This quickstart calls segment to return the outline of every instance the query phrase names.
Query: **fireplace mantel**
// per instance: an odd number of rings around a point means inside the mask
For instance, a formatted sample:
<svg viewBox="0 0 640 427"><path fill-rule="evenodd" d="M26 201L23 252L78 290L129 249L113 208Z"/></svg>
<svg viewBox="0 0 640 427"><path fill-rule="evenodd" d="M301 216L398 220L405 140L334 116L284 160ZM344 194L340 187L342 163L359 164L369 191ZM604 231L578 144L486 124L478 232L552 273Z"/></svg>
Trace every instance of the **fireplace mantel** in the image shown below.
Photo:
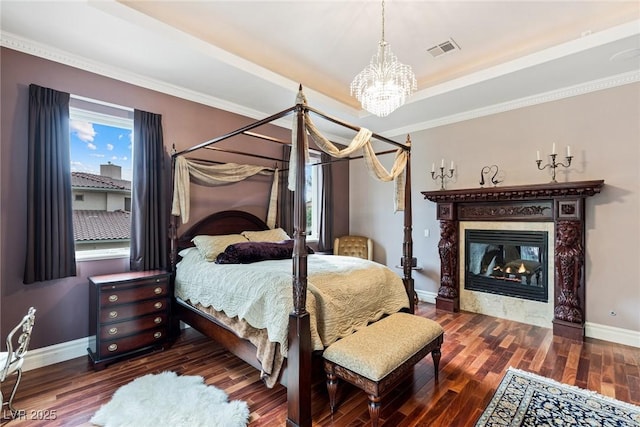
<svg viewBox="0 0 640 427"><path fill-rule="evenodd" d="M566 197L585 197L592 196L599 193L604 184L604 180L595 180L591 181L587 181L560 183L554 183L501 187L494 187L452 190L423 191L422 193L426 199L436 203L447 202L470 202L493 201L530 200L545 200Z"/></svg>
<svg viewBox="0 0 640 427"><path fill-rule="evenodd" d="M584 338L584 305L585 285L584 281L585 247L584 200L600 192L605 180L588 181L485 188L427 191L422 193L427 200L437 203L437 217L440 221L441 234L438 247L441 261L441 281L436 300L436 308L458 312L460 289L458 266L459 258L459 221L521 221L554 222L555 230L554 257L554 311L553 328L554 334L580 340Z"/></svg>

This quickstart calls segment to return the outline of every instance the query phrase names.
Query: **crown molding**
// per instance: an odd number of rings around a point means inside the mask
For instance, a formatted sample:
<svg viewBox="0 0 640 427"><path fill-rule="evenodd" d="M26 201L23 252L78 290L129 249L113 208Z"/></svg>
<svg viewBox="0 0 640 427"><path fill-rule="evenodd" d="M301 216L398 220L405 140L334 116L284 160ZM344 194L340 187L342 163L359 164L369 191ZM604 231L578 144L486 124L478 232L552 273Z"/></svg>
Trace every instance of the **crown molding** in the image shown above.
<svg viewBox="0 0 640 427"><path fill-rule="evenodd" d="M10 33L2 32L0 36L0 46L69 66L127 83L170 95L255 119L261 119L265 116L263 112L251 109L222 99L207 95L138 74L127 70L90 60L86 58L74 55L47 45L37 43Z"/></svg>
<svg viewBox="0 0 640 427"><path fill-rule="evenodd" d="M254 119L263 119L268 113L256 110L218 98L134 73L130 71L80 57L44 44L40 44L7 32L0 32L0 46L100 75L145 88ZM390 137L409 134L442 126L545 103L638 82L640 81L640 70L637 70L572 86L492 105L406 126L385 131L383 135ZM291 120L281 119L273 123L284 128L291 128Z"/></svg>
<svg viewBox="0 0 640 427"><path fill-rule="evenodd" d="M509 101L480 108L448 116L433 120L421 122L408 126L391 130L384 134L390 136L404 135L464 121L528 107L603 90L633 83L640 82L640 70L638 70L580 84Z"/></svg>

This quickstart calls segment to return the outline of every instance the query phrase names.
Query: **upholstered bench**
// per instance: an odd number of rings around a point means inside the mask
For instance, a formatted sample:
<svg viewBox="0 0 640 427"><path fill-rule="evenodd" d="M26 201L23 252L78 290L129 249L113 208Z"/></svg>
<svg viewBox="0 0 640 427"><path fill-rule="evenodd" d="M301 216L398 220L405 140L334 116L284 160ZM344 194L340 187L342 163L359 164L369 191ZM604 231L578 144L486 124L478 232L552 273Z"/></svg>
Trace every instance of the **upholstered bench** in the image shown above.
<svg viewBox="0 0 640 427"><path fill-rule="evenodd" d="M369 398L369 413L373 427L378 425L381 395L412 369L414 365L431 351L434 364L435 378L438 379L438 367L441 355L440 349L443 342L443 328L435 321L407 313L394 313L336 342L325 349L323 353L331 413L336 409L337 380L342 379L365 391Z"/></svg>

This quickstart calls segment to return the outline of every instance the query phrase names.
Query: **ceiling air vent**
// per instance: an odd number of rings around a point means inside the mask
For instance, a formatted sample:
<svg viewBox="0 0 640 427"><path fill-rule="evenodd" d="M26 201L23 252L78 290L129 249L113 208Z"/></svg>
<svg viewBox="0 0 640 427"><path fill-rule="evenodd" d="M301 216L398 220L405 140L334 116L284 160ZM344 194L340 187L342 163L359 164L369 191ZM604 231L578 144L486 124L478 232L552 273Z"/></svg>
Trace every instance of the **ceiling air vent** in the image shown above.
<svg viewBox="0 0 640 427"><path fill-rule="evenodd" d="M449 39L449 40L432 47L427 50L434 58L436 58L446 53L456 50L460 50L460 48L457 44L453 39Z"/></svg>

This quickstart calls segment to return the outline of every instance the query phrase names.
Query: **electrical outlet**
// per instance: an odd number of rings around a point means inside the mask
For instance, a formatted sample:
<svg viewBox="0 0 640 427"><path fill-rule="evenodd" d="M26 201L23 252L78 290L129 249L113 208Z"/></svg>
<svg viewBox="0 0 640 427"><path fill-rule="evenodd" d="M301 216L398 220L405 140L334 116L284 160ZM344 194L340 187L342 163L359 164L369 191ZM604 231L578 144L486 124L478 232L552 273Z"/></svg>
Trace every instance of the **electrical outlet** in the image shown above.
<svg viewBox="0 0 640 427"><path fill-rule="evenodd" d="M429 237L430 235L430 229L424 229L424 237Z"/></svg>

